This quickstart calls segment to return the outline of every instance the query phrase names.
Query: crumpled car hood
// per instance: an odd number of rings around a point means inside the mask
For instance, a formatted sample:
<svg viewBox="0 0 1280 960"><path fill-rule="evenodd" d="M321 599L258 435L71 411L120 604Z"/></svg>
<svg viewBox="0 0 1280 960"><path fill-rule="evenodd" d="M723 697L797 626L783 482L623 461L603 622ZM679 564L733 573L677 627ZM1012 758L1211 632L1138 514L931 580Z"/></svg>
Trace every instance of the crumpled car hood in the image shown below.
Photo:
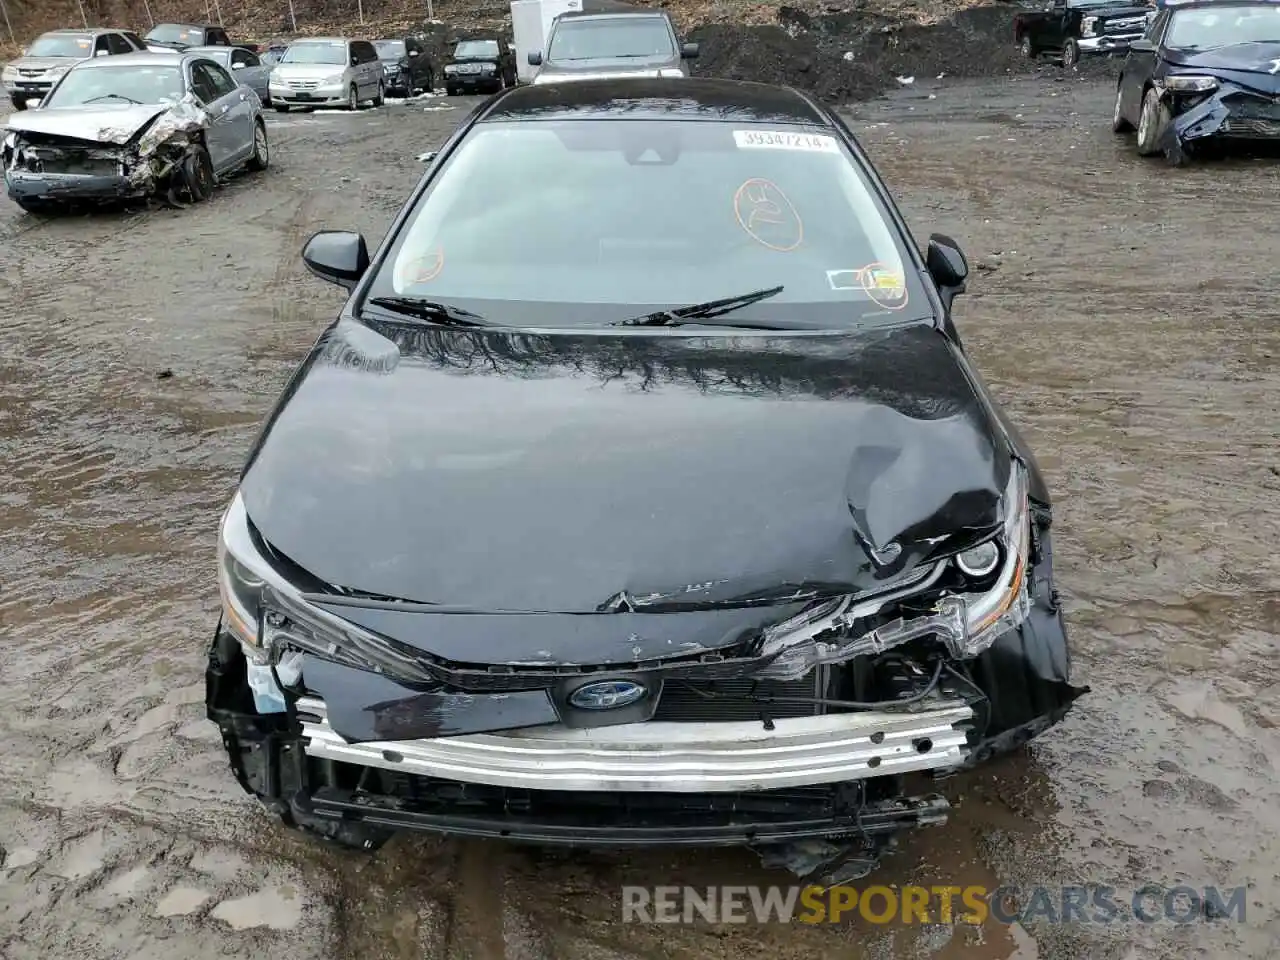
<svg viewBox="0 0 1280 960"><path fill-rule="evenodd" d="M1168 61L1181 67L1205 70L1248 87L1271 93L1280 93L1280 42L1238 44L1199 52L1188 49L1174 49L1167 52Z"/></svg>
<svg viewBox="0 0 1280 960"><path fill-rule="evenodd" d="M996 527L1011 463L1009 441L976 391L961 353L929 325L812 336L530 334L343 321L322 336L259 439L240 486L250 521L275 551L326 583L384 596L486 611L602 611L623 592L640 603L717 602L812 582L870 585L886 574L869 560L872 550L899 554L899 564L917 560L949 538L971 539Z"/></svg>
<svg viewBox="0 0 1280 960"><path fill-rule="evenodd" d="M8 129L20 132L30 132L62 136L88 141L120 145L126 143L141 129L158 115L171 108L174 104L155 104L141 105L113 104L107 105L45 108L14 113L7 118Z"/></svg>

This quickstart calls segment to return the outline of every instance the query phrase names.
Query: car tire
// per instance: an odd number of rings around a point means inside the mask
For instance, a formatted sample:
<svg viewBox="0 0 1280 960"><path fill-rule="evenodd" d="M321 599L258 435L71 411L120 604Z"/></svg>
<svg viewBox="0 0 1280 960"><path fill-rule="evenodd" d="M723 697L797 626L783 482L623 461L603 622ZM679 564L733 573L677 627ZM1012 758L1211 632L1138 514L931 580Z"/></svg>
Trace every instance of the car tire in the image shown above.
<svg viewBox="0 0 1280 960"><path fill-rule="evenodd" d="M359 110L359 95L356 83L352 83L349 88L348 95L347 110L354 112Z"/></svg>
<svg viewBox="0 0 1280 960"><path fill-rule="evenodd" d="M1062 56L1062 64L1064 68L1070 68L1075 66L1080 61L1080 49L1077 41L1073 38L1068 38L1063 45Z"/></svg>
<svg viewBox="0 0 1280 960"><path fill-rule="evenodd" d="M446 95L448 97L453 97L458 95L455 87L447 85L445 89Z"/></svg>
<svg viewBox="0 0 1280 960"><path fill-rule="evenodd" d="M1032 42L1030 35L1024 35L1021 40L1020 51L1023 57L1030 60L1036 59L1039 52Z"/></svg>
<svg viewBox="0 0 1280 960"><path fill-rule="evenodd" d="M270 152L265 123L258 118L255 122L254 139L254 150L247 164L247 169L254 172L259 172L267 170L270 162Z"/></svg>
<svg viewBox="0 0 1280 960"><path fill-rule="evenodd" d="M384 82L380 81L377 95L372 103L376 107L381 107L385 105L386 99L386 90Z"/></svg>
<svg viewBox="0 0 1280 960"><path fill-rule="evenodd" d="M272 104L273 108L276 112L281 113L287 113L290 111L290 107L288 105L280 104Z"/></svg>
<svg viewBox="0 0 1280 960"><path fill-rule="evenodd" d="M1115 134L1127 134L1133 131L1134 127L1128 120L1124 118L1122 111L1122 95L1123 87L1119 82L1117 85L1115 101L1113 109L1112 129Z"/></svg>
<svg viewBox="0 0 1280 960"><path fill-rule="evenodd" d="M25 98L15 96L11 98L11 102L16 112L17 111L22 111L27 109L27 101Z"/></svg>
<svg viewBox="0 0 1280 960"><path fill-rule="evenodd" d="M1139 121L1137 137L1137 154L1146 157L1158 155L1162 152L1160 144L1165 130L1172 118L1169 109L1161 100L1155 88L1148 88L1144 95Z"/></svg>
<svg viewBox="0 0 1280 960"><path fill-rule="evenodd" d="M188 154L183 163L183 172L186 190L192 202L201 202L207 200L212 194L215 183L215 176L211 157L207 149L201 145Z"/></svg>

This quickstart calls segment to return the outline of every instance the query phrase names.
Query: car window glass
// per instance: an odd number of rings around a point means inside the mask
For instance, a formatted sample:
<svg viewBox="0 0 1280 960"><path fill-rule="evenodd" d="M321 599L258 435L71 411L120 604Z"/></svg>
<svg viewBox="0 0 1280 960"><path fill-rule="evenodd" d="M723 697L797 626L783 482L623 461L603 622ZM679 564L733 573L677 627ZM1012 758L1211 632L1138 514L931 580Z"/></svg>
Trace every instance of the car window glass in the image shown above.
<svg viewBox="0 0 1280 960"><path fill-rule="evenodd" d="M216 93L216 98L230 94L238 88L239 82L232 77L224 67L210 63L206 67Z"/></svg>
<svg viewBox="0 0 1280 960"><path fill-rule="evenodd" d="M146 45L142 38L135 33L131 32L126 32L124 35L133 45L136 49L145 49Z"/></svg>
<svg viewBox="0 0 1280 960"><path fill-rule="evenodd" d="M258 65L256 57L248 51L237 49L232 51L231 56L231 62L233 66L240 65L249 67Z"/></svg>
<svg viewBox="0 0 1280 960"><path fill-rule="evenodd" d="M359 52L362 63L374 62L378 59L376 50L371 43L365 42L358 43Z"/></svg>
<svg viewBox="0 0 1280 960"><path fill-rule="evenodd" d="M209 72L209 65L205 63L195 63L191 69L191 81L192 91L199 100L206 105L211 103L218 98L217 86Z"/></svg>
<svg viewBox="0 0 1280 960"><path fill-rule="evenodd" d="M565 20L558 25L549 45L549 60L577 60L598 58L671 56L674 52L671 34L664 19L659 17L646 16L642 17L622 17L594 20Z"/></svg>
<svg viewBox="0 0 1280 960"><path fill-rule="evenodd" d="M114 54L125 54L133 52L133 48L123 35L116 34L108 34L107 39L110 51Z"/></svg>
<svg viewBox="0 0 1280 960"><path fill-rule="evenodd" d="M102 51L110 51L108 35L99 35L96 39L94 46L94 51L95 55Z"/></svg>
<svg viewBox="0 0 1280 960"><path fill-rule="evenodd" d="M929 309L905 243L855 160L826 132L715 123L575 120L516 124L488 123L465 140L411 217L375 283L375 291L456 302L501 300L499 307L476 306L479 313L507 318L552 317L554 302L609 305L595 316L630 316L645 311L641 307L710 301L750 288L784 285L785 291L769 301L769 315L840 326L905 318L908 302ZM512 223L539 223L537 231L512 229Z"/></svg>

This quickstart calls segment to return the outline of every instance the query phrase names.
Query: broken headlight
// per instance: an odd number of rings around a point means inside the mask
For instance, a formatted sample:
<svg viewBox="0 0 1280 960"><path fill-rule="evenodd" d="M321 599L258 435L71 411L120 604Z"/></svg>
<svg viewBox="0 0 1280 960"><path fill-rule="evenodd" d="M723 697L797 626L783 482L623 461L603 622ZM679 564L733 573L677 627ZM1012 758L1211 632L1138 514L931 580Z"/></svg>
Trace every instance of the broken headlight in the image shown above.
<svg viewBox="0 0 1280 960"><path fill-rule="evenodd" d="M954 658L971 658L985 651L1001 635L1019 626L1031 608L1026 586L1030 559L1030 510L1026 469L1015 461L1003 501L1003 519L998 537L969 549L953 558L921 567L877 593L815 604L799 615L765 630L759 654L773 659L754 676L785 680L798 679L822 664L845 661L859 655L876 655L919 638L936 637ZM967 576L985 583L979 590L943 592L928 614L896 619L867 632L854 632L860 623L880 613L891 603L928 593L941 580L951 562Z"/></svg>
<svg viewBox="0 0 1280 960"><path fill-rule="evenodd" d="M1218 88L1219 84L1218 80L1212 76L1196 75L1176 75L1163 78L1163 86L1172 93L1203 93L1212 91Z"/></svg>
<svg viewBox="0 0 1280 960"><path fill-rule="evenodd" d="M411 656L385 640L306 601L300 590L274 568L254 543L242 497L238 492L221 520L218 544L218 575L223 627L239 641L248 659L261 665L276 659L285 648L299 649L330 661L382 674L403 682L428 683L435 679Z"/></svg>

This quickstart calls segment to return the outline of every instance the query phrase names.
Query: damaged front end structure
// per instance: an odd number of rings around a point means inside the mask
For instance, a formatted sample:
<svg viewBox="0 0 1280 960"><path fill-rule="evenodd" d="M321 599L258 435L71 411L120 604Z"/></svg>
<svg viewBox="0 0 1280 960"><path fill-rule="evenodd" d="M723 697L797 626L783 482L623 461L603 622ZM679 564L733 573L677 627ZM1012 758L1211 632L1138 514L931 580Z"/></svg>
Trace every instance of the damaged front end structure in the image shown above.
<svg viewBox="0 0 1280 960"><path fill-rule="evenodd" d="M158 196L174 204L205 199L213 188L213 174L201 142L211 117L190 94L175 103L125 110L117 123L102 127L88 118L58 117L59 123L50 123L45 110L11 117L0 150L8 196L24 208L37 209L73 202L103 202Z"/></svg>
<svg viewBox="0 0 1280 960"><path fill-rule="evenodd" d="M897 831L946 819L948 802L934 791L910 792L912 778L946 775L1013 748L1060 720L1085 689L1070 684L1067 639L1051 578L1050 510L1034 498L1026 467L1012 459L996 527L961 551L926 559L857 594L781 597L766 605L665 609L659 596L614 598L594 614L489 615L353 595L311 580L263 541L238 495L222 521L220 562L223 615L210 651L207 685L209 717L218 724L239 782L289 824L349 844L373 848L398 828L587 846L642 844L751 845L773 864L835 882L866 874ZM476 663L465 654L481 648L513 651L504 663Z"/></svg>

